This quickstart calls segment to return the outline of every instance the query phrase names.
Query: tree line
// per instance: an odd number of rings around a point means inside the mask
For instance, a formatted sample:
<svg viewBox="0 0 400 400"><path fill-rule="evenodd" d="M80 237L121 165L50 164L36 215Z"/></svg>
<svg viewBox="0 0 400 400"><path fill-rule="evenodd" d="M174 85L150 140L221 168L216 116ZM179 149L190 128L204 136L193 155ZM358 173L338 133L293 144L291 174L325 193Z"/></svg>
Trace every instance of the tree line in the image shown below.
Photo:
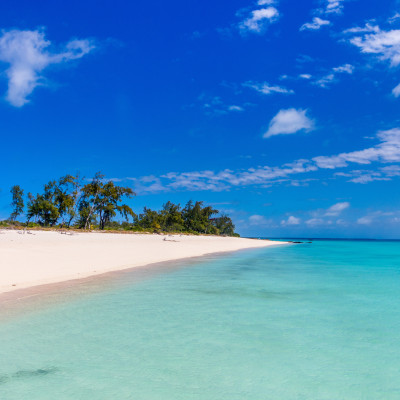
<svg viewBox="0 0 400 400"><path fill-rule="evenodd" d="M137 214L124 202L136 195L131 188L116 185L113 181L106 180L104 175L99 172L89 181L81 179L78 175L66 175L56 180L51 181L44 185L43 191L35 195L28 193L26 197L22 188L18 185L13 186L10 191L12 196L10 221L15 223L18 217L25 216L24 226L61 227L88 230L92 229L107 230L124 230L150 232L173 232L238 236L235 232L235 227L230 217L209 206L205 206L202 201L190 201L182 208L179 204L175 204L169 201L163 205L162 210L155 210L145 207L142 213Z"/></svg>

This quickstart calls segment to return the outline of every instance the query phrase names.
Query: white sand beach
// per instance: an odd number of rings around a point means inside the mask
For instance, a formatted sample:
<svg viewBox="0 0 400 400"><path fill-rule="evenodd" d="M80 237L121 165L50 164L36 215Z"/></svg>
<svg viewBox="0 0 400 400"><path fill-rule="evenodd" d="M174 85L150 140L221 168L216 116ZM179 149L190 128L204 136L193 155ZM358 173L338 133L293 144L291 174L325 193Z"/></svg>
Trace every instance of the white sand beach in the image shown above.
<svg viewBox="0 0 400 400"><path fill-rule="evenodd" d="M156 263L206 255L212 253L227 252L245 249L258 248L283 244L283 242L227 237L203 236L132 234L98 233L82 233L64 234L52 231L33 231L29 234L11 230L5 230L0 233L0 294L18 289L82 278L114 271Z"/></svg>

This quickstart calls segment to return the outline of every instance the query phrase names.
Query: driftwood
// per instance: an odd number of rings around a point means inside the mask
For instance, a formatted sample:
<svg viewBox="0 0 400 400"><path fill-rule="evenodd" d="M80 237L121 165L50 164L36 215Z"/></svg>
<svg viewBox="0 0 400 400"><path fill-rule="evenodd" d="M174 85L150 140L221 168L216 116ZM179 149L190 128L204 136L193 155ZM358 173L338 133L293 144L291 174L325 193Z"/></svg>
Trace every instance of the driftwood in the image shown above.
<svg viewBox="0 0 400 400"><path fill-rule="evenodd" d="M175 242L179 242L178 240L174 240L172 235L167 236L172 238L173 239L169 239L166 237L163 238L163 241Z"/></svg>

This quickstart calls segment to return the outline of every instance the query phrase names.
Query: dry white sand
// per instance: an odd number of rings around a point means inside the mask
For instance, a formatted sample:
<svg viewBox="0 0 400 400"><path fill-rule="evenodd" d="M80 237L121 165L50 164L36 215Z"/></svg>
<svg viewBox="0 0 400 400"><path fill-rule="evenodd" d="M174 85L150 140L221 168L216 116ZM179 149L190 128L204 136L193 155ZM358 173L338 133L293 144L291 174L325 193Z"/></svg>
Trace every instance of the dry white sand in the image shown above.
<svg viewBox="0 0 400 400"><path fill-rule="evenodd" d="M32 234L22 234L15 231L3 231L0 235L0 293L8 292L17 289L87 277L93 275L161 262L205 255L207 254L270 246L285 243L251 239L205 236L175 236L132 234L91 233L75 233L71 235L62 234L58 232L40 231L32 231Z"/></svg>

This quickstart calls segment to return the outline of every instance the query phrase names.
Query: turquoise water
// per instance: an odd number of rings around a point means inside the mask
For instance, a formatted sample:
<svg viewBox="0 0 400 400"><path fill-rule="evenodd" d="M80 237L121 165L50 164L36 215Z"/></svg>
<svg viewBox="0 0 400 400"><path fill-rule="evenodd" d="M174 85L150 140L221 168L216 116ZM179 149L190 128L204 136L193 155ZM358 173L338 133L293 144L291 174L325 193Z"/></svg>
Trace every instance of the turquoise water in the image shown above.
<svg viewBox="0 0 400 400"><path fill-rule="evenodd" d="M186 268L171 269L140 280L124 278L86 296L74 295L52 304L46 304L36 311L13 316L0 322L0 400L86 399L107 400L131 399L146 400L227 400L260 399L281 400L400 399L400 242L373 242L317 241L312 244L296 245L248 251L228 256L211 258Z"/></svg>

